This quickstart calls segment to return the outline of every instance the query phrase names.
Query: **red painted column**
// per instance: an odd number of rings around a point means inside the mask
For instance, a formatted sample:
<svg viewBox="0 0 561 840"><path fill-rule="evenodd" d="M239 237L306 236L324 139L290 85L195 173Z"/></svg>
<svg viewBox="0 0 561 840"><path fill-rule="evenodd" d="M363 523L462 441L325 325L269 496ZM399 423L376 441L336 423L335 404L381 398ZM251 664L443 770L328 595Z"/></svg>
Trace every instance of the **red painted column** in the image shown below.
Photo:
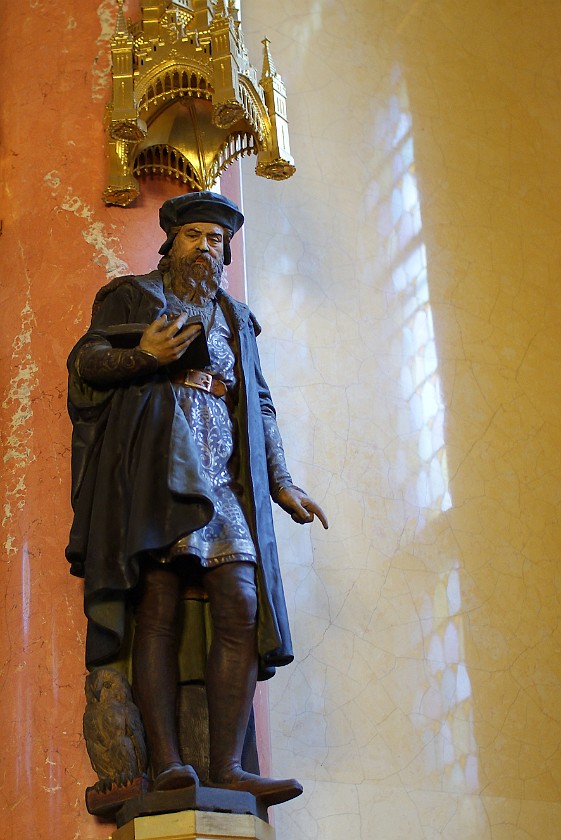
<svg viewBox="0 0 561 840"><path fill-rule="evenodd" d="M109 836L112 825L100 823L85 811L84 788L95 781L82 736L85 622L82 609L82 583L69 576L64 554L70 523L70 425L66 411L66 358L71 347L87 327L92 301L97 289L117 274L154 269L163 234L158 225L158 209L164 199L183 190L176 182L156 180L143 186L142 197L129 209L104 206L101 197L106 178L103 114L109 95L109 39L113 33L116 4L105 0L98 7L73 0L64 4L7 4L2 14L0 80L2 92L0 182L0 262L3 279L0 288L0 418L2 438L0 605L0 836L6 837L95 840ZM243 238L234 239L234 263L229 273L230 292L243 298ZM224 192L235 199L239 192L234 171L225 178ZM262 744L267 743L266 728L260 726Z"/></svg>

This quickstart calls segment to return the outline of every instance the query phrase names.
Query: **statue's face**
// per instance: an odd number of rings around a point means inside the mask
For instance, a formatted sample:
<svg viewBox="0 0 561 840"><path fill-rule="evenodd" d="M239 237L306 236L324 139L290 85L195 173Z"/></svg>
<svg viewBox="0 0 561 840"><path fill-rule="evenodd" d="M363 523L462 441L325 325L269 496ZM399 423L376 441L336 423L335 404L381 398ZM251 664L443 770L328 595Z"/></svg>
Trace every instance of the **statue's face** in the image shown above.
<svg viewBox="0 0 561 840"><path fill-rule="evenodd" d="M186 257L190 260L196 261L198 256L207 253L215 259L222 259L224 254L224 230L220 225L204 222L194 222L183 225L174 240L172 248L172 258L179 259Z"/></svg>

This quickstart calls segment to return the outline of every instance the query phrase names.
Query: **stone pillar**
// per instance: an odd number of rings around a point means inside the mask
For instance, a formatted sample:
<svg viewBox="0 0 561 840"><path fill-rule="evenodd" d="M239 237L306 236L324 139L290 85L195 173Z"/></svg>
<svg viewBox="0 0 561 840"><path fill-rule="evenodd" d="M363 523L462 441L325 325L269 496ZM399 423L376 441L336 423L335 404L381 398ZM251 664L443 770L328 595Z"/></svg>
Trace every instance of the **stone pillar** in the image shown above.
<svg viewBox="0 0 561 840"><path fill-rule="evenodd" d="M3 92L0 221L2 280L0 316L0 422L3 429L0 590L0 765L1 769L0 820L2 837L107 839L110 828L85 812L84 789L95 781L82 737L85 623L82 610L82 583L69 577L64 554L70 523L70 425L66 412L66 356L88 325L92 300L99 287L118 274L149 271L157 265L157 251L164 238L158 224L158 208L165 199L185 189L175 182L153 180L133 208L105 207L101 197L105 182L103 114L110 92L109 40L114 30L116 3L105 0L99 4L35 4L27 9L8 3L2 15L3 60L0 67L0 85ZM233 241L234 262L229 271L230 292L241 298L244 290L242 236ZM224 190L235 199L233 173Z"/></svg>

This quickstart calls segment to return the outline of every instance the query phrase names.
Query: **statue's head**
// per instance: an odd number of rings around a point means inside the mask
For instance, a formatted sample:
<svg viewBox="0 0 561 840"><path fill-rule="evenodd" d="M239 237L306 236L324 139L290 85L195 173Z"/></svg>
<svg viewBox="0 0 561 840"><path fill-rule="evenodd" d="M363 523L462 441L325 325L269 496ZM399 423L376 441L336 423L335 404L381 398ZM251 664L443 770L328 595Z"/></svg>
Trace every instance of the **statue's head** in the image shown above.
<svg viewBox="0 0 561 840"><path fill-rule="evenodd" d="M184 225L198 222L202 223L218 225L223 229L223 250L224 264L229 265L231 261L230 239L242 227L244 220L243 215L235 203L220 194L209 191L201 191L187 194L171 198L164 202L159 213L160 225L167 235L167 239L159 250L160 254L167 255L170 250L177 235Z"/></svg>

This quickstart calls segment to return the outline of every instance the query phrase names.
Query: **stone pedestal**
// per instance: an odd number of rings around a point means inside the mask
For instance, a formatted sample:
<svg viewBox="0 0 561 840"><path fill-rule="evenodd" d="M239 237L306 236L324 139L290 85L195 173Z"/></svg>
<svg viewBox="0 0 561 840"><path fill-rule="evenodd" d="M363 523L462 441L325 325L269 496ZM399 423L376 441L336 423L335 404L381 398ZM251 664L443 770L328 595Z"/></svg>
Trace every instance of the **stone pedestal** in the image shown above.
<svg viewBox="0 0 561 840"><path fill-rule="evenodd" d="M138 817L131 820L113 833L110 840L275 840L275 832L272 826L255 815L249 814L217 813L191 810Z"/></svg>
<svg viewBox="0 0 561 840"><path fill-rule="evenodd" d="M116 815L117 828L109 840L228 840L236 838L240 840L275 840L275 832L267 820L267 809L250 793L199 786L194 786L188 789L143 793L127 802L120 808Z"/></svg>

